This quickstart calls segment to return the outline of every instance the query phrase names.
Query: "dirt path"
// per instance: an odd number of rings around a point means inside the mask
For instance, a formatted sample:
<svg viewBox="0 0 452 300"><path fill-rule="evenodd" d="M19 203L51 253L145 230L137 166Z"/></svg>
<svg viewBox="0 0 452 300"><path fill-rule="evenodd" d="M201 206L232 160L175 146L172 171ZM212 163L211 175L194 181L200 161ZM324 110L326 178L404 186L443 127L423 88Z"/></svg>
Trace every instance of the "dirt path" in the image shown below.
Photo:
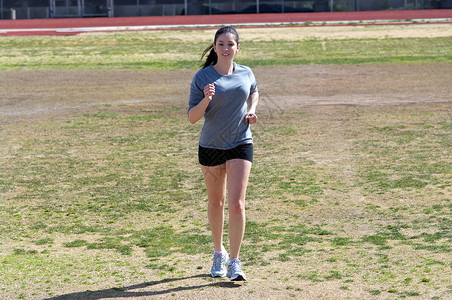
<svg viewBox="0 0 452 300"><path fill-rule="evenodd" d="M451 64L382 64L378 65L357 65L303 66L285 67L278 70L273 70L271 76L265 72L260 73L261 69L257 71L264 97L267 95L276 99L289 109L317 105L367 105L372 106L409 104L422 103L447 102L452 100L452 89L448 83L452 79Z"/></svg>
<svg viewBox="0 0 452 300"><path fill-rule="evenodd" d="M426 104L452 101L452 63L430 63L426 64L335 65L315 65L287 66L275 68L261 67L253 69L258 80L261 94L260 112L271 113L311 106L356 105L376 106L387 105ZM0 123L8 123L23 119L38 118L44 116L56 117L96 110L105 105L117 107L118 110L131 109L131 104L142 103L147 106L167 105L181 107L186 107L189 85L195 70L149 72L145 71L99 70L40 70L36 71L0 71L0 84L3 88L0 92Z"/></svg>

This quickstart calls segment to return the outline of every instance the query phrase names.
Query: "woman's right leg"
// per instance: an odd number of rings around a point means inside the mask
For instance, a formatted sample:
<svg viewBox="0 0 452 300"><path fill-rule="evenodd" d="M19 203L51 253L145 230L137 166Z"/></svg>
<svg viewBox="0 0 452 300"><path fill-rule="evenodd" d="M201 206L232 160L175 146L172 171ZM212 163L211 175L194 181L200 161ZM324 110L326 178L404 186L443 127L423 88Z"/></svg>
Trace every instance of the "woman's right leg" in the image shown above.
<svg viewBox="0 0 452 300"><path fill-rule="evenodd" d="M222 165L210 167L201 165L208 196L208 217L211 229L213 242L214 243L215 251L221 251L222 247L224 222L224 209L226 194L226 165L222 163Z"/></svg>

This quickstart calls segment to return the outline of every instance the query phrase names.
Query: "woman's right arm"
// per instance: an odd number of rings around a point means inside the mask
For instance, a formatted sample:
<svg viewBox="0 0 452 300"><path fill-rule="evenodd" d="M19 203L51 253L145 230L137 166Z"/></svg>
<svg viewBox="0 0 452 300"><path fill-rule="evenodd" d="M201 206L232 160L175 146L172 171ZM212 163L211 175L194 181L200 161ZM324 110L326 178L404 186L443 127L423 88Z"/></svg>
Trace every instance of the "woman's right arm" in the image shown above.
<svg viewBox="0 0 452 300"><path fill-rule="evenodd" d="M215 93L215 87L213 83L206 86L205 86L203 91L205 97L195 106L190 109L188 113L188 117L191 124L194 124L202 118L204 114L207 107L212 99L212 97Z"/></svg>
<svg viewBox="0 0 452 300"><path fill-rule="evenodd" d="M191 108L188 113L188 117L191 124L194 124L202 118L208 105L210 102L210 100L208 98L204 97L199 104Z"/></svg>

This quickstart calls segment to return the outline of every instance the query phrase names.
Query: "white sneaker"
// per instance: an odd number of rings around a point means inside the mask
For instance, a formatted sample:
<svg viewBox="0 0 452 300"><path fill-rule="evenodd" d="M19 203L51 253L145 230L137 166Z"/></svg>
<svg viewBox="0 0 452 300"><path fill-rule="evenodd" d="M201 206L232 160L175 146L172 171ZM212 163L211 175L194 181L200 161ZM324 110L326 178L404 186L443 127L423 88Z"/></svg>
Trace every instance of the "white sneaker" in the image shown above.
<svg viewBox="0 0 452 300"><path fill-rule="evenodd" d="M239 260L237 259L233 259L235 260L230 261L228 265L227 276L228 277L232 280L230 281L246 281L246 278L244 273L241 268L241 264Z"/></svg>
<svg viewBox="0 0 452 300"><path fill-rule="evenodd" d="M222 247L222 253L220 254L214 254L213 261L213 265L211 269L211 276L214 277L225 277L227 272L226 265L229 259L229 256L227 252L223 246Z"/></svg>

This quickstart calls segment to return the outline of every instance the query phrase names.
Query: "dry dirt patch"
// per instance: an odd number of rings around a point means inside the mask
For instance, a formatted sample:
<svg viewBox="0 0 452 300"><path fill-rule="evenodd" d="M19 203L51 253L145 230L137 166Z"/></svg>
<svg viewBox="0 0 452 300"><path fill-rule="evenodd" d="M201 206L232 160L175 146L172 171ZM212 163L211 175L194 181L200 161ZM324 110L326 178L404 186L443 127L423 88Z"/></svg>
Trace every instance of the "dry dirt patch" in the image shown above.
<svg viewBox="0 0 452 300"><path fill-rule="evenodd" d="M308 65L254 68L261 94L261 102L259 110L266 113L296 109L307 106L330 105L367 105L376 106L383 105L446 102L452 101L452 71L452 63L424 63L420 64L334 65ZM11 70L0 72L0 84L3 88L0 92L0 123L13 122L20 119L47 116L55 117L95 110L100 106L123 105L116 108L120 110L130 109L130 104L142 103L146 106L170 106L186 107L188 99L189 85L196 70L164 71L84 70L39 70L33 71L25 70L17 71Z"/></svg>
<svg viewBox="0 0 452 300"><path fill-rule="evenodd" d="M242 40L247 41L249 40L256 41L287 40L292 41L307 39L360 39L364 38L371 39L394 38L421 38L448 37L452 35L452 24L411 24L398 26L384 25L375 25L331 26L316 26L298 27L276 28L242 28L238 30Z"/></svg>

